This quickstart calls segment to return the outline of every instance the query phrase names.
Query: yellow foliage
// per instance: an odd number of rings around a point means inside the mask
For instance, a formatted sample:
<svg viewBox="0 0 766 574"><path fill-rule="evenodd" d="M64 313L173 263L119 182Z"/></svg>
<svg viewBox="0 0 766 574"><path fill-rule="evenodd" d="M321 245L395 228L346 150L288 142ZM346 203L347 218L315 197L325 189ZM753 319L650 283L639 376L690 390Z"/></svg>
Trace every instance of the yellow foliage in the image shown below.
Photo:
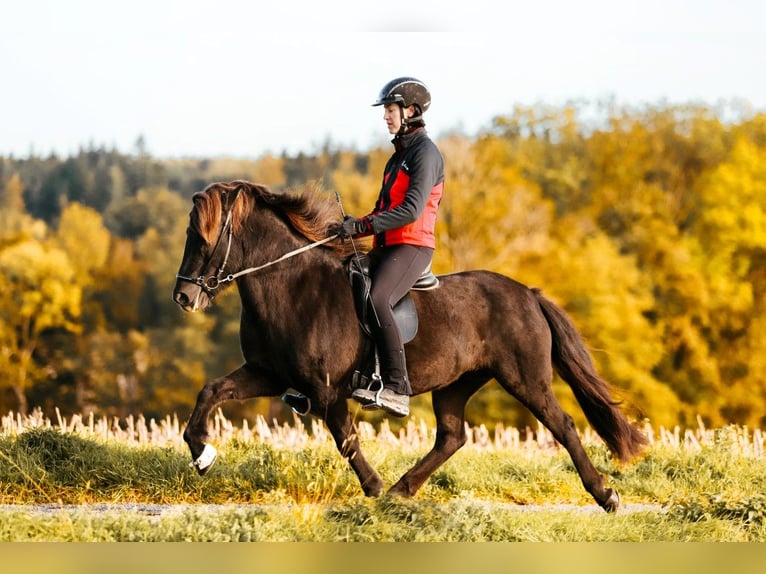
<svg viewBox="0 0 766 574"><path fill-rule="evenodd" d="M110 234L104 225L101 215L92 209L75 202L67 206L62 213L57 232L57 242L67 254L75 270L78 279L83 286L91 283L94 272L98 271L105 264L110 248Z"/></svg>
<svg viewBox="0 0 766 574"><path fill-rule="evenodd" d="M447 165L445 190L437 223L438 248L435 257L434 270L452 271L485 268L513 276L519 269L518 260L522 254L539 254L548 250L550 225L552 221L552 205L541 197L539 186L524 179L517 168L507 162L507 147L500 139L489 137L475 146L465 137L453 136L439 143Z"/></svg>
<svg viewBox="0 0 766 574"><path fill-rule="evenodd" d="M122 239L117 239L111 242L111 249L106 263L94 278L93 291L97 294L98 306L92 309L88 321L96 326L106 327L107 323L121 332L139 327L139 307L146 279L146 265L138 259L135 243Z"/></svg>
<svg viewBox="0 0 766 574"><path fill-rule="evenodd" d="M4 210L13 211L17 213L22 213L26 210L23 198L24 189L24 185L18 173L13 173L4 183L0 188L0 209Z"/></svg>
<svg viewBox="0 0 766 574"><path fill-rule="evenodd" d="M613 103L596 110L603 117L585 120L582 105L518 107L507 117L496 118L491 128L477 137L450 135L437 141L445 158L446 182L437 225L436 273L488 268L540 288L569 311L591 347L600 371L655 424L695 423L698 414L709 424L766 425L766 198L766 114L723 123L715 110L691 106L650 106L637 110L618 109ZM179 193L160 187L143 187L136 195L127 171L115 165L101 172L111 184L115 230L135 240L112 239L96 212L72 202L63 210L57 232L50 238L46 225L23 212L23 197L37 198L36 209L40 211L40 186L15 175L26 172L13 165L5 173L0 201L0 273L12 291L1 302L4 338L8 336L7 320L47 305L61 309L80 285L89 289L83 321L88 338L99 330L149 331L142 321L158 312L167 331L147 335L147 342L97 336L105 358L112 343L124 354L143 343L150 349L147 376L163 381L164 389L147 390L142 398L161 409L164 400L182 404L186 381L240 357L209 338L236 339L236 299L223 298L204 325L174 326L169 298L188 220L188 188L202 180L245 178L278 188L316 179L340 194L346 212L359 217L372 211L391 146L384 145L363 153L325 149L316 157L263 156L256 161L226 158L164 162ZM473 416L505 417L509 405L490 390L473 401ZM35 324L78 328L74 303L68 311ZM69 186L72 182L52 177L45 192ZM94 188L95 176L83 167L83 182ZM563 400L576 411L559 380L556 387ZM0 347L9 365L10 345L5 341ZM105 377L103 389L115 382ZM131 377L130 364L122 370Z"/></svg>
<svg viewBox="0 0 766 574"><path fill-rule="evenodd" d="M712 244L730 254L735 249L745 247L763 247L766 243L766 149L759 148L745 138L740 138L734 146L728 159L700 181L699 189L702 201L698 226L701 240L705 243Z"/></svg>
<svg viewBox="0 0 766 574"><path fill-rule="evenodd" d="M286 178L283 169L283 161L281 158L268 154L259 158L256 162L255 169L250 173L246 173L245 179L264 184L272 188L280 188L286 184Z"/></svg>
<svg viewBox="0 0 766 574"><path fill-rule="evenodd" d="M23 389L29 384L30 377L36 371L32 355L40 340L42 333L48 329L59 328L74 332L79 331L81 291L75 279L75 272L66 254L58 249L46 247L42 242L28 240L0 250L0 280L5 287L4 294L0 299L0 374L0 387L9 386L14 390L18 399L20 410L25 412L27 407Z"/></svg>
<svg viewBox="0 0 766 574"><path fill-rule="evenodd" d="M5 296L1 297L5 327L21 328L29 336L35 336L47 328L62 327L72 331L77 330L76 320L80 312L80 290L76 283L74 269L66 254L59 249L49 248L37 241L27 241L8 248L0 252L0 269L6 289Z"/></svg>

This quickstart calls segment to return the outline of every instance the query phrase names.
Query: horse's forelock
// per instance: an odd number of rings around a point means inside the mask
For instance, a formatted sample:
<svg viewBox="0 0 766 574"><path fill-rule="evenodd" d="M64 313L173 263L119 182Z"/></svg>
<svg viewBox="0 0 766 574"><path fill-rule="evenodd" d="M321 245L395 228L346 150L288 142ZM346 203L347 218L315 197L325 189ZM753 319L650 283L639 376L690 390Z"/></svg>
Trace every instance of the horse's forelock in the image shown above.
<svg viewBox="0 0 766 574"><path fill-rule="evenodd" d="M200 236L208 243L213 243L216 231L219 229L221 220L221 200L220 195L216 190L215 184L209 186L202 192L195 193L193 197L194 206L191 216L191 225Z"/></svg>
<svg viewBox="0 0 766 574"><path fill-rule="evenodd" d="M193 197L194 206L191 218L191 223L196 232L208 243L213 243L216 239L221 227L225 210L230 209L232 217L231 221L235 232L239 232L252 206L253 200L250 193L241 193L244 182L235 181L230 183L214 183L207 186L204 191L195 193ZM231 201L230 196L236 194L233 204L229 205Z"/></svg>

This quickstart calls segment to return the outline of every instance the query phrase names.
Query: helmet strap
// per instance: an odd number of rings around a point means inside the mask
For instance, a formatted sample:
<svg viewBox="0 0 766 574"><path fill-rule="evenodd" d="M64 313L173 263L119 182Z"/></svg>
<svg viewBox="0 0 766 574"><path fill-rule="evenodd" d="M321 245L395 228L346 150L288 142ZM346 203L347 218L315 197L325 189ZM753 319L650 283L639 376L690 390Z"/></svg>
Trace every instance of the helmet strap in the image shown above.
<svg viewBox="0 0 766 574"><path fill-rule="evenodd" d="M408 118L405 115L405 109L404 105L400 103L399 106L401 113L401 126L399 131L397 135L404 135L408 131L410 127L414 124L420 123L424 125L423 116L418 105L414 104L413 105L416 115Z"/></svg>
<svg viewBox="0 0 766 574"><path fill-rule="evenodd" d="M399 102L400 116L400 128L397 135L404 135L407 131L409 119L405 116L405 108L403 104Z"/></svg>

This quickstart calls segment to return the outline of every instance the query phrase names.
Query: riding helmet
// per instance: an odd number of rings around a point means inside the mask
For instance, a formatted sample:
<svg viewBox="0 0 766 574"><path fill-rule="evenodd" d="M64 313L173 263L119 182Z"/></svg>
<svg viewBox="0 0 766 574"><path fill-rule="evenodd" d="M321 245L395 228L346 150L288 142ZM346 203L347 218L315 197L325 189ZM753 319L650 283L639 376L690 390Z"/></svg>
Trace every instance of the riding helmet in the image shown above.
<svg viewBox="0 0 766 574"><path fill-rule="evenodd" d="M381 90L378 97L373 106L386 105L392 103L398 103L404 107L415 105L419 108L421 116L429 107L431 102L431 96L429 91L425 84L416 78L410 77L399 77L388 82Z"/></svg>

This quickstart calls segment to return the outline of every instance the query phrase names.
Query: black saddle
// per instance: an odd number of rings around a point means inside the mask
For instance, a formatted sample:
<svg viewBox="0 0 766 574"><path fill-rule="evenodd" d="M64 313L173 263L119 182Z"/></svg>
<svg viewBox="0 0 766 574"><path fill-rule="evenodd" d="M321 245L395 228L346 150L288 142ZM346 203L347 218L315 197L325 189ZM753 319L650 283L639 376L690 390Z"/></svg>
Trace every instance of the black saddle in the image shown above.
<svg viewBox="0 0 766 574"><path fill-rule="evenodd" d="M356 312L361 328L367 335L371 337L370 320L376 320L372 315L374 311L369 299L371 287L370 268L370 257L365 254L354 254L347 262L347 268L353 295ZM395 321L400 331L403 343L409 342L417 335L418 325L417 309L409 292L393 308ZM432 273L430 265L413 285L412 290L429 290L438 287L439 283L438 277Z"/></svg>

